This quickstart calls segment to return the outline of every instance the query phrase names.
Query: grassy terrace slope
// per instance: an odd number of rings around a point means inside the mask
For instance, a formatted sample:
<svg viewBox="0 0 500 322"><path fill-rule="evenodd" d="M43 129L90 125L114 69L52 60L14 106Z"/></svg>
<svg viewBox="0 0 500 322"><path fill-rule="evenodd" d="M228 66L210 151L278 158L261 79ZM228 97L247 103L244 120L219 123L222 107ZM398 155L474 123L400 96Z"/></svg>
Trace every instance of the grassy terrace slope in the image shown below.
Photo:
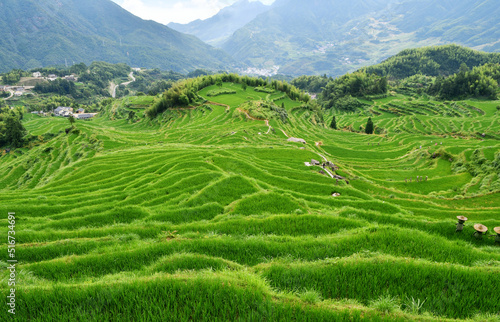
<svg viewBox="0 0 500 322"><path fill-rule="evenodd" d="M70 124L64 119L26 116L25 125L32 134L58 133L57 137L28 151L20 150L0 158L0 206L2 214L15 211L18 267L17 320L158 320L343 320L426 320L454 318L498 319L500 308L500 249L491 238L474 240L471 225L480 221L491 229L500 225L499 174L473 171L480 156L483 164L493 161L499 149L500 124L495 102L439 102L396 96L370 102L371 110L365 114L337 115L337 124L350 130L335 131L327 128L317 115L279 93L264 93L225 82L224 87L237 93L206 97L215 85L199 92L211 102L203 107L168 110L155 121L132 122L107 117L127 113L130 105L141 115L141 105L117 103L107 115L90 121L77 121L79 135L59 133ZM349 183L320 174L320 167L306 167L304 162L325 157L340 167L336 174L346 177ZM274 100L279 107L283 102L289 118L286 123L261 108L260 100ZM351 131L365 125L369 113L384 134L369 136ZM470 220L462 234L454 233L456 215L466 215ZM7 295L7 270L0 274L2 297ZM287 142L287 136L305 139L307 144ZM7 220L1 219L0 234L6 236ZM428 181L415 182L416 176L428 177ZM471 171L457 171L461 163ZM393 308L391 297L403 311ZM324 122L329 125L332 115L326 115ZM0 313L2 321L7 314L4 308ZM0 252L8 253L4 243Z"/></svg>

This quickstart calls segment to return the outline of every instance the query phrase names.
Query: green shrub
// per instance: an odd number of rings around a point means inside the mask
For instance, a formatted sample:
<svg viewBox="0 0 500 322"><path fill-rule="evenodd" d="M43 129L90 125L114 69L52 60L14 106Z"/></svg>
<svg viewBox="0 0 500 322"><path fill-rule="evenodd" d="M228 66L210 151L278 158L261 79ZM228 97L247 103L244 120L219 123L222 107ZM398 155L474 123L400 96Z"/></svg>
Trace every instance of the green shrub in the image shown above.
<svg viewBox="0 0 500 322"><path fill-rule="evenodd" d="M398 310L399 310L399 306L398 301L396 298L392 297L389 295L384 295L370 302L370 307L377 309L379 311L386 313L392 313Z"/></svg>
<svg viewBox="0 0 500 322"><path fill-rule="evenodd" d="M225 88L219 88L221 89L211 90L207 92L207 96L213 97L216 96L227 94L234 94L238 93L234 90L229 89Z"/></svg>
<svg viewBox="0 0 500 322"><path fill-rule="evenodd" d="M314 290L303 290L305 291L299 294L300 299L307 303L311 304L315 304L322 301L322 298L320 293Z"/></svg>
<svg viewBox="0 0 500 322"><path fill-rule="evenodd" d="M254 90L258 92L261 92L271 94L275 92L275 90L265 87L255 87Z"/></svg>
<svg viewBox="0 0 500 322"><path fill-rule="evenodd" d="M414 299L412 296L411 298L407 298L403 306L404 306L404 310L414 315L418 315L418 314L422 313L422 308L426 301L426 300L421 301L420 299Z"/></svg>

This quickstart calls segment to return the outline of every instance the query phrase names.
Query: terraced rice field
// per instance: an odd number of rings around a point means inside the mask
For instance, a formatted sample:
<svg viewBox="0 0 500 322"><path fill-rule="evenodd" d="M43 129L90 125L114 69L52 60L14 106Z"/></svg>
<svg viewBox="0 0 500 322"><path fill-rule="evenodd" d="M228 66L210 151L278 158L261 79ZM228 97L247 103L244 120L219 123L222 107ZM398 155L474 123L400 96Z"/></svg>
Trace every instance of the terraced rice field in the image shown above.
<svg viewBox="0 0 500 322"><path fill-rule="evenodd" d="M347 130L335 131L327 127L333 115L326 114L324 120L279 93L269 94L227 83L223 86L237 93L210 97L205 96L215 85L199 92L211 102L198 108L169 110L156 120L132 122L104 117L75 123L80 132L67 135L62 130L69 126L67 119L26 116L25 125L32 135L58 134L30 150L20 150L0 158L0 206L2 213L16 212L17 302L17 321L56 321L265 320L434 320L459 319L498 320L500 311L500 248L492 238L474 239L472 224L481 223L491 228L500 226L499 173L475 170L492 163L499 150L500 127L496 101L438 102L398 96L372 101L370 111L336 116L340 128L360 129L370 114L382 134L367 135ZM274 100L278 106L284 103L289 118L286 123L274 118L267 120L252 117L240 106L250 100ZM304 165L312 159L332 161L340 168L334 173L348 180L337 180L320 173L321 168ZM462 233L454 232L457 215L470 217ZM8 270L0 274L2 296L7 296ZM7 219L1 219L0 235L7 236ZM306 144L287 142L287 136L305 139ZM7 320L6 308L0 310L0 320ZM3 244L0 251L7 255L7 246ZM428 179L416 183L416 176Z"/></svg>

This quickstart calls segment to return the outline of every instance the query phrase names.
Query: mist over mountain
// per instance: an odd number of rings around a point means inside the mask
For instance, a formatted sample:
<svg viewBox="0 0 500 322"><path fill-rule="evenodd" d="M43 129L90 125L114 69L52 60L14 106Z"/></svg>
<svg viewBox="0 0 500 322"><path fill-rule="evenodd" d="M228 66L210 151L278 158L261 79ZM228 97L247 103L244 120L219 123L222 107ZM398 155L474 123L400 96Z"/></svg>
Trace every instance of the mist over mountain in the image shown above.
<svg viewBox="0 0 500 322"><path fill-rule="evenodd" d="M494 0L457 1L443 0L391 0L387 1L371 0L340 0L332 1L280 0L275 3L272 9L260 15L246 25L235 32L221 47L235 59L257 67L280 66L280 73L293 75L308 74L319 74L340 75L348 71L380 61L408 48L454 43L490 51L500 51L500 8Z"/></svg>
<svg viewBox="0 0 500 322"><path fill-rule="evenodd" d="M0 3L0 27L4 33L0 40L0 70L5 71L14 68L26 69L50 65L59 65L100 60L115 63L121 62L134 66L186 72L199 68L215 70L231 70L248 66L258 69L267 69L294 76L305 74L324 74L336 76L379 62L405 49L453 43L491 52L500 51L500 8L494 0L337 0L333 1L311 0L278 0L271 6L243 0L223 9L212 18L195 21L187 25L171 24L175 28L190 35L185 34L158 23L140 19L109 0L78 1L74 0L5 0ZM221 47L217 49L204 43L200 39Z"/></svg>
<svg viewBox="0 0 500 322"><path fill-rule="evenodd" d="M167 25L177 31L197 36L197 37L211 45L220 45L237 30L244 26L255 18L260 14L269 10L270 6L265 5L258 1L251 2L248 0L240 0L232 5L224 8L221 10L213 17L203 20L199 19L187 24L171 23Z"/></svg>
<svg viewBox="0 0 500 322"><path fill-rule="evenodd" d="M186 72L198 68L221 69L232 65L232 59L222 51L209 46L193 36L182 34L156 22L143 20L133 15L109 0L87 0L83 1L71 0L1 0L0 5L0 28L2 32L0 39L0 70L4 71L14 68L26 69L50 65L59 65L100 60L115 63L122 62L130 65Z"/></svg>

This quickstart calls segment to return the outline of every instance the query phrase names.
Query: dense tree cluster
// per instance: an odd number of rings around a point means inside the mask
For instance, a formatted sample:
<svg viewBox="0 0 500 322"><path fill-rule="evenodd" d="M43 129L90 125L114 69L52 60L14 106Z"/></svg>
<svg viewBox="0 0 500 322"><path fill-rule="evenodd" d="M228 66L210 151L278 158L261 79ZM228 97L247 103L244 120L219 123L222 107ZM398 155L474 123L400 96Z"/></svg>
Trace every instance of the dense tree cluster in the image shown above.
<svg viewBox="0 0 500 322"><path fill-rule="evenodd" d="M0 146L8 146L14 148L20 147L23 145L25 134L26 136L26 130L22 124L21 120L23 116L23 108L17 108L11 109L8 107L2 106L0 109Z"/></svg>
<svg viewBox="0 0 500 322"><path fill-rule="evenodd" d="M311 98L308 94L304 92L292 85L284 81L273 80L271 83L271 88L286 93L289 97L290 99L300 101L306 103L308 103L311 99Z"/></svg>
<svg viewBox="0 0 500 322"><path fill-rule="evenodd" d="M130 65L122 64L113 64L105 62L93 62L89 67L87 72L81 73L79 80L85 83L92 83L96 85L100 88L106 88L111 80L118 78L126 78L131 71Z"/></svg>
<svg viewBox="0 0 500 322"><path fill-rule="evenodd" d="M368 74L364 72L356 72L351 74L347 74L341 77L331 81L327 84L321 94L320 100L324 108L329 109L335 108L341 110L352 111L362 104L353 97L361 97L369 95L377 95L387 93L388 86L386 77L381 77L374 74Z"/></svg>
<svg viewBox="0 0 500 322"><path fill-rule="evenodd" d="M161 71L158 69L153 69L151 70L146 70L138 72L134 72L134 76L136 80L129 85L129 88L133 90L149 94L150 95L156 95L165 91L171 88L173 84L177 81L186 78L182 74L171 71Z"/></svg>
<svg viewBox="0 0 500 322"><path fill-rule="evenodd" d="M465 64L463 64L458 73L447 78L438 77L433 85L429 86L428 93L437 96L443 99L453 99L464 98L468 96L482 97L486 97L490 99L497 99L498 83L495 78L498 78L500 69L500 65L496 64L490 64L474 68L471 72Z"/></svg>
<svg viewBox="0 0 500 322"><path fill-rule="evenodd" d="M420 74L430 76L448 76L457 73L462 63L466 64L470 68L480 66L489 63L500 63L500 54L496 53L486 53L455 45L447 45L445 46L439 46L405 50L398 54L377 65L371 66L364 69L367 73L374 73L394 79L401 79Z"/></svg>
<svg viewBox="0 0 500 322"><path fill-rule="evenodd" d="M333 80L333 78L329 78L325 75L323 76L301 76L292 80L291 84L301 90L306 91L312 93L320 93L325 86L326 86L328 82Z"/></svg>
<svg viewBox="0 0 500 322"><path fill-rule="evenodd" d="M60 95L70 95L77 96L77 91L74 82L63 79L56 79L58 80L48 82L38 83L35 86L34 91L41 93L54 93Z"/></svg>
<svg viewBox="0 0 500 322"><path fill-rule="evenodd" d="M29 75L28 73L22 70L18 69L15 69L7 73L1 74L0 73L1 80L2 78L2 83L8 85L13 85L19 82L21 78L21 77L25 77Z"/></svg>

